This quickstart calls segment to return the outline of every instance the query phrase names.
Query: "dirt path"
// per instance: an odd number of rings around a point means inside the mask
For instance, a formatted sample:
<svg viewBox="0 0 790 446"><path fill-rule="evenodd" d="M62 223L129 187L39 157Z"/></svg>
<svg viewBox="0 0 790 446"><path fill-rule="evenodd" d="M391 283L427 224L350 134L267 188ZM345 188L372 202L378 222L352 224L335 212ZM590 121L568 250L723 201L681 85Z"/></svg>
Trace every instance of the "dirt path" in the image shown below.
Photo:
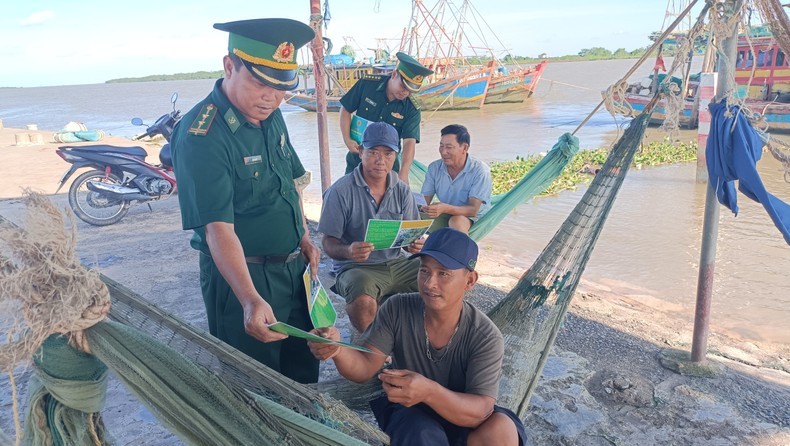
<svg viewBox="0 0 790 446"><path fill-rule="evenodd" d="M680 375L661 366L661 352L670 348L690 350L692 315L679 315L670 308L663 308L617 292L625 287L617 283L591 283L583 281L547 364L525 420L532 444L625 445L679 444L702 445L790 445L790 347L783 345L753 345L715 333L710 337L710 361L719 370L713 377L702 378ZM197 254L188 246L189 233L182 231L176 198L152 204L153 213L144 206L133 207L121 223L106 227L93 227L78 221L79 253L84 263L98 267L103 273L201 329L205 329L205 315L198 285ZM0 132L0 164L4 169L0 181L0 214L20 223L23 208L16 197L22 184L51 194L67 164L51 153L56 145L14 147L14 130L3 128ZM118 445L161 445L181 444L115 381L111 380L104 416ZM481 281L469 298L486 311L510 289L522 273L493 252L484 251L479 266ZM0 428L13 435L12 404L7 376L0 376ZM307 203L306 214L315 221L321 206L317 203ZM17 379L24 396L28 373L20 369ZM68 206L63 191L52 198L61 207ZM350 332L348 322L341 310L340 331ZM322 275L322 282L328 288L334 279ZM323 376L333 375L332 365L325 366ZM322 270L328 270L328 259L323 258ZM27 174L32 159L37 167Z"/></svg>

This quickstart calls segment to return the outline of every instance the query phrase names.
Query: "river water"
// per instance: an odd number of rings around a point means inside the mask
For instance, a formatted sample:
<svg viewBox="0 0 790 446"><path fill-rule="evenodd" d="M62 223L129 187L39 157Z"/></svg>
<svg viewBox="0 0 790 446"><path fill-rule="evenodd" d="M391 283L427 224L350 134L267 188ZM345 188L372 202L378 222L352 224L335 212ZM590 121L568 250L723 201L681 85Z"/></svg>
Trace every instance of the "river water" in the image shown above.
<svg viewBox="0 0 790 446"><path fill-rule="evenodd" d="M695 183L695 164L685 164L630 171L589 263L583 278L645 301L666 302L666 306L681 311L692 325L705 194L705 185ZM472 153L488 163L548 151L563 133L574 130L600 100L600 91L623 75L635 61L614 60L549 64L533 98L523 104L492 105L476 111L423 112L422 138L416 157L426 163L438 158L439 129L450 123L464 123L472 133ZM723 207L721 212L714 292L712 331L729 331L747 340L790 343L790 250L760 205L739 196L740 212L737 218ZM169 98L173 92L179 92L178 108L187 110L209 92L213 80L107 84L12 89L0 89L0 117L7 128L36 124L40 129L57 130L70 121L81 121L91 129L101 129L113 135L130 136L140 132L128 122L135 115L149 122L170 109ZM480 243L486 250L502 253L509 263L522 268L528 268L584 193L583 188L553 197L535 199L520 206ZM282 106L294 145L307 169L314 171L314 181L306 191L316 199L320 196L319 166L316 130L316 115L286 104ZM583 149L610 146L617 140L619 121L600 111L577 133ZM790 183L784 182L782 165L766 154L758 167L767 189L785 201L790 201ZM345 150L338 129L338 113L328 114L332 175L335 180L343 174ZM658 140L665 136L659 128L649 128L647 138ZM695 139L695 133L686 131L678 136L684 141ZM643 67L635 76L643 75L650 67Z"/></svg>

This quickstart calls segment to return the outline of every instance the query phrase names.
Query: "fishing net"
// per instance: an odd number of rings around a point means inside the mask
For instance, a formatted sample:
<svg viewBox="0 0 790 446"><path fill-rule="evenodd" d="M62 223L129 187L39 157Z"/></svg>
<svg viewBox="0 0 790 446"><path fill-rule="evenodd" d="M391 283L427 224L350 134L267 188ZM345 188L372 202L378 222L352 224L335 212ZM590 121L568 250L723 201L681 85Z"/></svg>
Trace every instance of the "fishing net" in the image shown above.
<svg viewBox="0 0 790 446"><path fill-rule="evenodd" d="M646 112L635 118L611 151L609 156L580 201L533 264L509 293L488 315L500 329L505 339L506 360L503 365L498 404L511 408L521 417L525 417L530 396L536 385L542 369L579 281L635 154L640 146L655 100L646 107Z"/></svg>
<svg viewBox="0 0 790 446"><path fill-rule="evenodd" d="M501 222L515 207L545 190L557 178L579 149L579 139L567 132L560 137L558 141L547 154L506 193L493 195L491 199L491 208L474 223L469 232L470 237L477 241L483 238ZM428 167L414 159L409 174L409 182L413 190L419 192L424 182Z"/></svg>
<svg viewBox="0 0 790 446"><path fill-rule="evenodd" d="M790 55L790 22L783 6L779 0L752 0L764 23L768 25L774 38L785 53Z"/></svg>
<svg viewBox="0 0 790 446"><path fill-rule="evenodd" d="M1 327L6 342L0 345L0 366L12 377L15 367L35 357L34 377L30 384L25 440L26 444L80 445L109 443L99 413L103 403L107 367L174 433L189 444L225 445L254 444L338 445L386 442L386 436L346 407L312 389L292 381L206 335L195 336L195 331L172 317L152 318L159 311L132 298L115 299L114 317L126 323L100 322L109 311L110 293L98 274L81 266L74 250L75 237L73 216L67 232L62 214L46 197L28 193L25 231L4 220L0 221L0 297L5 316ZM129 293L107 278L114 298Z"/></svg>

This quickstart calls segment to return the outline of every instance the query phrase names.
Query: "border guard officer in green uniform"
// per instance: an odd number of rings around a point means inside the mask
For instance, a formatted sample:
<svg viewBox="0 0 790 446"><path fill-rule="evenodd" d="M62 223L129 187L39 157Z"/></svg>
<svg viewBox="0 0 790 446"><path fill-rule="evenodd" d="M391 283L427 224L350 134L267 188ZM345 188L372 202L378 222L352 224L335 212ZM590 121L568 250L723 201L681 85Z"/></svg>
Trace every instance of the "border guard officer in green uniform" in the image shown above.
<svg viewBox="0 0 790 446"><path fill-rule="evenodd" d="M397 68L388 76L374 75L366 75L355 83L353 87L341 98L340 127L344 142L349 151L346 156L346 174L350 173L360 162L360 145L351 138L350 130L353 113L369 121L388 123L395 127L402 141L400 162L396 161L393 169L399 172L400 179L408 184L408 175L420 137L420 124L421 114L419 108L414 104L410 95L419 91L425 77L431 75L433 71L425 67L412 57L399 51L396 55L399 60Z"/></svg>
<svg viewBox="0 0 790 446"><path fill-rule="evenodd" d="M194 230L191 246L200 251L200 282L211 334L298 382L317 382L318 364L303 340L292 339L268 329L267 325L279 320L309 331L312 327L308 312L302 275L307 261L315 275L321 251L310 241L299 190L294 181L306 172L292 145L279 107L287 91L298 86L296 50L314 38L314 31L305 24L289 19L253 19L213 25L217 29L229 32L229 54L223 57L224 78L218 80L212 92L181 119L172 136L173 158L178 185L183 228Z"/></svg>

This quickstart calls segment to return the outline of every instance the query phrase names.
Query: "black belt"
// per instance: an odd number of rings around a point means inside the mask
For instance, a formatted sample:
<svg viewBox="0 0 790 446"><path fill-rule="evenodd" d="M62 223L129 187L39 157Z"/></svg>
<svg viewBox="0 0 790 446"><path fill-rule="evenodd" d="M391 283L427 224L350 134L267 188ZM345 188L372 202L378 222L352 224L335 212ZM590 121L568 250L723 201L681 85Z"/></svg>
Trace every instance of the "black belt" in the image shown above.
<svg viewBox="0 0 790 446"><path fill-rule="evenodd" d="M300 256L301 252L301 248L297 248L289 254L283 255L253 256L249 256L245 257L246 262L255 264L274 263L289 263L295 260Z"/></svg>

